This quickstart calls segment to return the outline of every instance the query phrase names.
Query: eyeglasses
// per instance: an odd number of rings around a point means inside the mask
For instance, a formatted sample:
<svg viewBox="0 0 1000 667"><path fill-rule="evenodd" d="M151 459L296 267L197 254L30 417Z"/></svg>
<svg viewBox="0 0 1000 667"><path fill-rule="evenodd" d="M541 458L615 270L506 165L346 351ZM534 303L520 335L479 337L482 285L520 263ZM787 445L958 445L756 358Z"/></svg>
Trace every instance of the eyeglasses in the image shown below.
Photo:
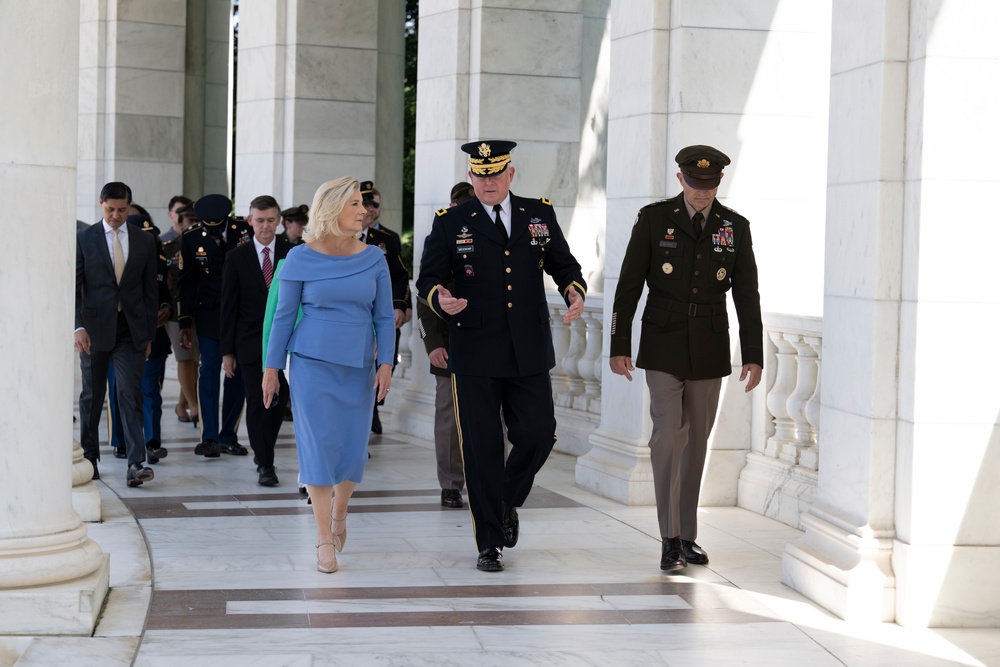
<svg viewBox="0 0 1000 667"><path fill-rule="evenodd" d="M369 207L377 209L380 208L380 203L375 201L366 201L362 203L365 207Z"/></svg>

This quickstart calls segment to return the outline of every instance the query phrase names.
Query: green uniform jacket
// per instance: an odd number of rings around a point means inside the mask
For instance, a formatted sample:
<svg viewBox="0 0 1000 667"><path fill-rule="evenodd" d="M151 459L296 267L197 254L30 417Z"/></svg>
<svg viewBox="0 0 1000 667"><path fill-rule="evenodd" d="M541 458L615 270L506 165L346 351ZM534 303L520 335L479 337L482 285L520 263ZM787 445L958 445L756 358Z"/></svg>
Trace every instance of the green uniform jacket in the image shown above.
<svg viewBox="0 0 1000 667"><path fill-rule="evenodd" d="M697 380L724 377L731 373L729 322L726 306L726 293L730 290L738 319L743 364L755 363L763 366L763 339L757 268L753 252L749 221L715 200L709 211L704 230L700 235L694 229L681 195L640 208L622 264L612 314L610 355L631 357L632 323L644 283L649 287L649 293L644 311L636 367L666 372L683 379Z"/></svg>

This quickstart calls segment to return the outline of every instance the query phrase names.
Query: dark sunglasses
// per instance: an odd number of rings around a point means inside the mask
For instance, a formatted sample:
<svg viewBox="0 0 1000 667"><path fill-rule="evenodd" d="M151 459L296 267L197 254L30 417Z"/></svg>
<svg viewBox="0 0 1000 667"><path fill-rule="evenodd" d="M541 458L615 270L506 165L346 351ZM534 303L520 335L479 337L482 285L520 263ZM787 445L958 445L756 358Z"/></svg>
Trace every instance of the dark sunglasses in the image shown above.
<svg viewBox="0 0 1000 667"><path fill-rule="evenodd" d="M367 207L371 207L376 209L380 208L380 203L375 201L366 201L362 204Z"/></svg>

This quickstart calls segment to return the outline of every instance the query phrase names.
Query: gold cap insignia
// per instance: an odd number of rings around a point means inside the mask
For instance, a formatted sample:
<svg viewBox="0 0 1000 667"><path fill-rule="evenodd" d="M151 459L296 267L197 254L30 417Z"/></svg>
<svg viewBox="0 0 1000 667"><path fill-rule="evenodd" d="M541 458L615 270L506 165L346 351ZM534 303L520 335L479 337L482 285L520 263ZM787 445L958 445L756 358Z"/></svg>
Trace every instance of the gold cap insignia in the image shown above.
<svg viewBox="0 0 1000 667"><path fill-rule="evenodd" d="M711 164L709 160L703 158L699 160L696 164L697 167L702 168L707 168L711 166Z"/></svg>
<svg viewBox="0 0 1000 667"><path fill-rule="evenodd" d="M666 274L670 274L673 272L674 268L671 263L667 262L662 265L662 271Z"/></svg>
<svg viewBox="0 0 1000 667"><path fill-rule="evenodd" d="M487 157L491 155L491 149L489 145L484 142L478 148L479 155L483 157Z"/></svg>
<svg viewBox="0 0 1000 667"><path fill-rule="evenodd" d="M726 269L724 268L720 268L717 273L717 279L720 281L724 280L727 274Z"/></svg>

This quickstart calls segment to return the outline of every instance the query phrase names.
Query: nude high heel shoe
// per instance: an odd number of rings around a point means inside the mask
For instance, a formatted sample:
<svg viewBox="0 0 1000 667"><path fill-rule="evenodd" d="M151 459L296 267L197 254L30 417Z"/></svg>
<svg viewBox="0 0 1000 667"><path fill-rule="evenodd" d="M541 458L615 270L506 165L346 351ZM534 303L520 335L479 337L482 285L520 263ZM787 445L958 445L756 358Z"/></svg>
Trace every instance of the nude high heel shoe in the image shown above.
<svg viewBox="0 0 1000 667"><path fill-rule="evenodd" d="M333 518L331 522L331 530L333 534L333 539L336 551L341 552L346 544L347 530L346 524L347 514L341 519Z"/></svg>
<svg viewBox="0 0 1000 667"><path fill-rule="evenodd" d="M335 552L332 560L326 561L321 560L318 551L321 547L326 545L335 546L335 542L322 542L316 545L317 551L317 571L324 573L332 573L337 571L338 565Z"/></svg>

